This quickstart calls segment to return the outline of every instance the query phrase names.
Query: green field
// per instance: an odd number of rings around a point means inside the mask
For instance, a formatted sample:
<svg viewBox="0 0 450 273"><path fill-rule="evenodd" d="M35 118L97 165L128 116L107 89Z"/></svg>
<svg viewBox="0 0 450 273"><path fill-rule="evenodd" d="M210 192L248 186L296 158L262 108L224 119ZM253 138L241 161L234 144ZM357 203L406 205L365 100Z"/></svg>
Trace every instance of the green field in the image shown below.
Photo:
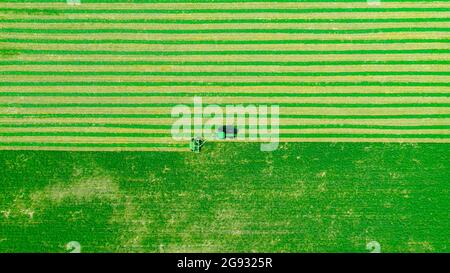
<svg viewBox="0 0 450 273"><path fill-rule="evenodd" d="M80 243L82 252L369 252L367 245L379 243L382 252L450 252L450 1L383 0L378 4L365 0L81 0L80 5L69 5L66 0L0 0L0 252L68 252L67 244ZM171 114L176 104L193 107L194 97L200 97L205 105L279 106L280 148L267 154L260 151L260 143L240 141L221 141L205 135L207 145L200 154L189 153L188 140L178 141L171 130L176 118Z"/></svg>
<svg viewBox="0 0 450 273"><path fill-rule="evenodd" d="M280 109L280 139L284 142L375 142L450 143L450 1L382 0L379 5L372 5L366 0L136 0L81 0L81 5L69 5L63 0L3 0L0 5L0 150L122 151L186 151L186 143L178 143L171 137L170 126L176 121L171 116L172 107L181 104L192 105L194 96L202 97L205 104L279 105Z"/></svg>
<svg viewBox="0 0 450 273"><path fill-rule="evenodd" d="M449 144L318 143L285 143L274 153L259 152L259 144L229 143L209 143L200 154L180 152L93 152L5 151L0 153L1 174L0 181L0 252L66 252L65 244L71 241L80 242L82 252L245 252L368 252L365 245L371 241L380 242L382 252L449 252L450 225L449 218Z"/></svg>

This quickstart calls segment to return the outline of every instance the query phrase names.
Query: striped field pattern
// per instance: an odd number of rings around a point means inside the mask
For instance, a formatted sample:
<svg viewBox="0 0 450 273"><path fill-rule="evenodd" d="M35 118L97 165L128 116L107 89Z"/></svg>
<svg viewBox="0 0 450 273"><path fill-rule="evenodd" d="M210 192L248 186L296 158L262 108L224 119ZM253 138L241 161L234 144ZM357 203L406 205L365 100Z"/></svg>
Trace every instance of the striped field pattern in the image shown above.
<svg viewBox="0 0 450 273"><path fill-rule="evenodd" d="M205 104L276 104L280 106L280 141L450 142L450 1L381 0L379 6L356 0L153 0L81 0L81 5L68 5L65 1L49 0L2 0L0 6L0 149L101 150L174 150L187 151L187 143L173 141L170 134L172 107L178 104L192 104L193 95L202 96Z"/></svg>

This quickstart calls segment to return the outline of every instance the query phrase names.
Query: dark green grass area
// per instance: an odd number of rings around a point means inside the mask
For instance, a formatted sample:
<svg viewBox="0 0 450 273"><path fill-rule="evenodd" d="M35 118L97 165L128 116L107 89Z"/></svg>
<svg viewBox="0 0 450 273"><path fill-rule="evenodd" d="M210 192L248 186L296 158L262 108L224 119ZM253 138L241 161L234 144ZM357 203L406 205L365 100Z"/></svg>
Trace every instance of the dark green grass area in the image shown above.
<svg viewBox="0 0 450 273"><path fill-rule="evenodd" d="M380 242L382 252L449 252L450 238L450 168L450 144L315 143L295 143L283 144L273 153L259 152L259 144L229 143L208 143L200 154L171 152L59 152L37 151L4 151L0 153L0 252L67 252L65 245L71 241L80 242L82 252L216 252L368 252L365 245L371 241Z"/></svg>

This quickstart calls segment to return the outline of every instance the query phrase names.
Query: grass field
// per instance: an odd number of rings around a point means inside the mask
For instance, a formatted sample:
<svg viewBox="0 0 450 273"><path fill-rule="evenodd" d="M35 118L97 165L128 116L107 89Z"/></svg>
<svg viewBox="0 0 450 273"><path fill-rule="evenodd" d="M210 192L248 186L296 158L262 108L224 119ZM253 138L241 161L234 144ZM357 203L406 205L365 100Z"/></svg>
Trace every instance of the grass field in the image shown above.
<svg viewBox="0 0 450 273"><path fill-rule="evenodd" d="M360 0L173 0L81 0L81 5L69 5L63 0L1 0L0 9L0 252L67 252L66 243L79 241L83 252L245 252L368 252L367 243L377 241L383 252L449 252L450 98L450 1L382 0L379 6ZM209 141L200 154L189 153L187 141L175 141L169 131L173 122L170 109L179 104L192 106L194 96L202 97L204 104L280 105L280 148L274 152L260 153L258 143Z"/></svg>
<svg viewBox="0 0 450 273"><path fill-rule="evenodd" d="M130 1L82 0L80 5L69 5L62 1L45 0L23 1L7 0L0 3L0 141L2 149L75 150L186 150L186 143L177 143L171 137L169 128L174 121L170 115L171 108L178 104L191 104L194 95L203 97L204 103L233 104L276 104L280 106L281 141L354 141L448 143L450 139L450 46L450 5L448 1L382 1L380 5L370 5L365 1L281 1L275 0L253 1Z"/></svg>
<svg viewBox="0 0 450 273"><path fill-rule="evenodd" d="M7 151L0 153L1 181L0 224L0 252L26 251L51 252L66 252L65 245L71 241L80 242L82 252L211 252L215 251L236 252L369 252L366 247L367 242L376 241L380 243L382 252L449 252L450 225L449 218L449 144L315 143L286 143L273 153L259 152L259 145L246 143L210 144L199 154L176 152L66 152L44 151Z"/></svg>

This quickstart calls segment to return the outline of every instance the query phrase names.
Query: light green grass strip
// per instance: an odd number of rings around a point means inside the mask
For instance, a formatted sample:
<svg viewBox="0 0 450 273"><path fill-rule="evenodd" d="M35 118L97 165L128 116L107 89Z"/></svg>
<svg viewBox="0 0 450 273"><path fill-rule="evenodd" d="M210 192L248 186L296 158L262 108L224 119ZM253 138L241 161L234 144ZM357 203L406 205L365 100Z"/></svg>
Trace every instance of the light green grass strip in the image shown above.
<svg viewBox="0 0 450 273"><path fill-rule="evenodd" d="M332 18L334 19L318 18L290 18L286 19L278 18L263 18L229 19L149 19L112 19L90 18L77 18L55 19L51 18L47 19L36 18L30 19L25 18L9 19L0 19L0 23L49 23L56 24L79 23L93 23L116 24L195 24L244 24L287 23L295 23L299 24L306 23L393 23L436 22L450 22L450 17L429 17L427 18Z"/></svg>
<svg viewBox="0 0 450 273"><path fill-rule="evenodd" d="M0 92L0 96L23 97L32 97L36 96L49 97L161 97L191 97L195 96L208 97L450 97L450 93L429 93L425 92L421 93L277 93L279 92L271 93L245 93L241 92L237 93L223 93L219 91L217 92L210 92L206 93L202 92L189 93L179 92L113 92L36 92Z"/></svg>
<svg viewBox="0 0 450 273"><path fill-rule="evenodd" d="M9 33L31 33L35 34L39 33L50 34L87 34L110 33L157 34L209 34L232 33L269 33L273 34L278 33L291 33L328 34L355 34L378 33L407 32L450 32L450 28L426 28L412 27L410 28L384 28L362 29L293 29L242 29L235 28L217 29L127 29L123 28L103 29L48 29L26 28L1 28L0 32Z"/></svg>
<svg viewBox="0 0 450 273"><path fill-rule="evenodd" d="M174 44L178 45L187 44L395 44L418 43L450 43L450 39L399 39L377 40L326 40L322 39L308 40L140 40L118 39L98 39L92 40L64 39L24 39L9 38L5 39L0 39L0 42L11 43L20 43L55 44Z"/></svg>
<svg viewBox="0 0 450 273"><path fill-rule="evenodd" d="M0 132L0 136L7 137L33 136L44 136L67 137L127 137L131 138L136 137L147 137L151 138L156 137L171 137L171 133L121 133L117 132L113 133L101 132Z"/></svg>
<svg viewBox="0 0 450 273"><path fill-rule="evenodd" d="M273 18L260 18L238 19L196 19L192 20L186 19L106 19L96 18L50 19L44 19L38 18L28 19L24 18L6 19L0 19L0 22L5 23L87 23L121 24L229 24L262 23L344 23L385 23L408 22L450 22L450 17L435 17L433 18L337 18L329 19L307 18L303 19L291 18L287 19Z"/></svg>
<svg viewBox="0 0 450 273"><path fill-rule="evenodd" d="M20 49L3 49L3 51L10 51L13 53L22 54L43 55L41 54L58 55L119 55L123 56L128 55L132 55L171 56L181 56L186 55L190 56L195 55L254 55L324 55L328 54L332 55L336 54L341 55L379 54L446 54L450 53L450 49L407 49L385 50L228 50L206 51L195 50L193 51L119 51L97 50L46 50Z"/></svg>
<svg viewBox="0 0 450 273"><path fill-rule="evenodd" d="M309 133L304 134L280 134L279 138L406 138L422 138L443 139L450 139L450 134L336 134L331 134Z"/></svg>
<svg viewBox="0 0 450 273"><path fill-rule="evenodd" d="M150 138L157 137L172 137L172 134L168 133L115 133L93 132L7 132L9 133L0 132L0 136L18 137L23 136L43 136L66 137L103 137L107 138L116 137L127 137L131 138L140 137L146 137ZM422 138L445 139L450 138L450 134L369 134L347 133L332 133L334 134L326 133L297 133L295 134L279 134L279 138L314 138L318 137L329 138ZM192 136L189 134L178 134L177 137L187 137ZM270 137L276 135L264 134L260 137ZM163 146L169 146L168 144Z"/></svg>
<svg viewBox="0 0 450 273"><path fill-rule="evenodd" d="M344 3L363 3L368 0L83 0L83 3L117 3L138 4L161 3L256 3L258 2L265 3L327 3L339 2ZM57 3L66 2L63 0L3 0L3 2L20 3ZM424 0L383 0L383 2L396 3L420 2L424 2ZM449 2L449 0L433 0L433 2Z"/></svg>
<svg viewBox="0 0 450 273"><path fill-rule="evenodd" d="M276 8L261 9L257 8L253 9L188 9L69 9L53 9L23 8L0 8L0 12L26 13L37 14L35 13L54 14L133 14L172 14L219 13L232 14L255 13L289 13L293 14L306 13L360 13L358 12L373 13L400 12L409 12L413 13L420 12L449 12L450 8L445 7L427 8L408 7L398 8L385 8L381 7L377 8L368 7L366 8L308 8L300 9L296 8L286 9L274 9Z"/></svg>
<svg viewBox="0 0 450 273"><path fill-rule="evenodd" d="M109 82L88 81L84 82L0 82L0 86L415 86L419 87L424 86L441 86L443 87L450 86L450 82L370 82L366 81L362 82L205 82L201 81L197 82L125 82Z"/></svg>
<svg viewBox="0 0 450 273"><path fill-rule="evenodd" d="M50 128L73 127L77 128L90 127L116 128L139 129L171 129L173 125L153 124L108 123L0 123L0 128ZM369 129L392 130L423 130L446 129L450 129L450 125L409 125L405 126L397 125L377 125L355 124L319 124L305 125L279 125L279 129ZM259 127L256 125L250 125L246 126L235 126L239 129L245 128L248 129L255 129ZM203 126L191 126L191 128L203 128Z"/></svg>
<svg viewBox="0 0 450 273"><path fill-rule="evenodd" d="M104 148L111 147L131 147L164 148L183 148L187 147L187 144L160 143L66 143L44 142L0 142L0 146L25 146L44 147L48 146L49 147L106 147Z"/></svg>
<svg viewBox="0 0 450 273"><path fill-rule="evenodd" d="M40 103L36 104L28 103L1 103L0 107L27 108L129 108L127 107L136 108L174 107L181 104L190 107L195 107L192 103L185 104L183 103ZM267 103L277 105L281 107L304 107L325 108L329 107L334 108L401 108L407 108L411 107L415 108L420 107L450 107L450 103L371 103L297 103ZM257 105L259 104L242 103L241 105L245 107L249 105ZM222 104L213 104L224 107L229 104L224 103ZM258 103L265 105L264 103Z"/></svg>
<svg viewBox="0 0 450 273"><path fill-rule="evenodd" d="M419 114L379 115L321 115L317 114L313 115L295 114L280 114L279 117L282 118L316 119L370 119L431 119L450 118L450 114ZM75 114L60 113L56 114L0 114L1 118L76 118L109 118L113 119L118 118L138 119L145 118L172 118L171 114ZM243 117L244 115L225 115L231 117L235 116L239 117ZM259 117L256 115L245 115L248 117ZM202 117L202 115L191 115L194 117ZM269 113L267 117L272 117Z"/></svg>
<svg viewBox="0 0 450 273"><path fill-rule="evenodd" d="M294 62L255 61L23 61L15 60L13 61L0 61L0 65L78 65L93 65L91 66L104 65L108 66L117 65L167 65L190 66L271 66L332 66L336 65L340 66L357 65L406 65L449 64L450 66L450 60L423 60L411 61L405 60L395 61L364 61L366 60L358 61L316 61Z"/></svg>
<svg viewBox="0 0 450 273"><path fill-rule="evenodd" d="M354 71L332 72L253 72L235 72L237 71L229 72L200 72L196 71L190 72L164 72L154 71L150 72L146 71L0 71L0 75L17 75L40 76L175 76L179 77L188 76L227 76L225 77L236 76L258 77L267 76L379 76L402 75L413 75L422 76L426 75L433 76L450 76L450 71Z"/></svg>

